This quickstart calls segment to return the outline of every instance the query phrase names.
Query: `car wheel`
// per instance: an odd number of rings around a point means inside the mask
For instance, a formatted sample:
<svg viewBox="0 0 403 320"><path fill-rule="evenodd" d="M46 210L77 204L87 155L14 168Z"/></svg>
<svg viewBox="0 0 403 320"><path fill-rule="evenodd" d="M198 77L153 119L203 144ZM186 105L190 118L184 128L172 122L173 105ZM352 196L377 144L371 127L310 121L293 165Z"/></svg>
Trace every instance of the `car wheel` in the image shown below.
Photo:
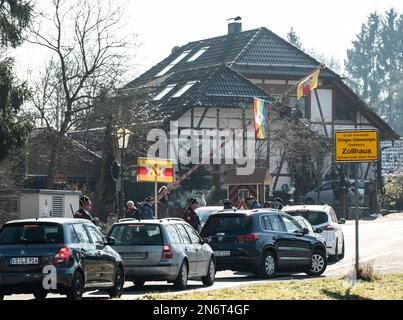
<svg viewBox="0 0 403 320"><path fill-rule="evenodd" d="M108 291L110 298L120 298L122 294L122 290L124 285L124 273L122 268L118 266L115 276L114 286L110 289Z"/></svg>
<svg viewBox="0 0 403 320"><path fill-rule="evenodd" d="M336 238L336 241L335 254L329 257L332 262L337 262L339 261L338 248L338 241Z"/></svg>
<svg viewBox="0 0 403 320"><path fill-rule="evenodd" d="M216 271L214 259L212 258L211 258L209 263L209 267L207 275L204 277L202 277L202 281L205 286L212 286L215 280L215 275Z"/></svg>
<svg viewBox="0 0 403 320"><path fill-rule="evenodd" d="M177 289L181 290L186 289L187 285L188 277L188 270L187 265L185 261L183 261L181 266L177 277L174 282L174 287Z"/></svg>
<svg viewBox="0 0 403 320"><path fill-rule="evenodd" d="M263 255L261 266L258 268L257 273L258 277L259 277L267 279L273 277L274 274L276 270L276 260L274 256L274 254L269 251L266 251Z"/></svg>
<svg viewBox="0 0 403 320"><path fill-rule="evenodd" d="M67 289L67 298L70 300L82 300L82 297L84 289L84 282L82 274L80 272L76 271L74 274L71 286Z"/></svg>
<svg viewBox="0 0 403 320"><path fill-rule="evenodd" d="M312 255L311 262L311 266L307 269L305 273L310 276L318 276L320 275L326 270L327 264L326 254L321 251L317 250L315 250Z"/></svg>
<svg viewBox="0 0 403 320"><path fill-rule="evenodd" d="M45 291L36 291L38 292L34 292L33 294L36 300L45 300L47 296L48 293Z"/></svg>
<svg viewBox="0 0 403 320"><path fill-rule="evenodd" d="M308 205L314 205L315 203L313 199L309 198L307 200L306 198L305 204Z"/></svg>
<svg viewBox="0 0 403 320"><path fill-rule="evenodd" d="M136 280L132 282L134 283L132 284L134 284L136 288L142 288L144 286L145 282L145 280Z"/></svg>
<svg viewBox="0 0 403 320"><path fill-rule="evenodd" d="M344 240L343 238L342 247L342 251L340 255L338 257L339 260L342 260L344 258L345 254L345 247Z"/></svg>

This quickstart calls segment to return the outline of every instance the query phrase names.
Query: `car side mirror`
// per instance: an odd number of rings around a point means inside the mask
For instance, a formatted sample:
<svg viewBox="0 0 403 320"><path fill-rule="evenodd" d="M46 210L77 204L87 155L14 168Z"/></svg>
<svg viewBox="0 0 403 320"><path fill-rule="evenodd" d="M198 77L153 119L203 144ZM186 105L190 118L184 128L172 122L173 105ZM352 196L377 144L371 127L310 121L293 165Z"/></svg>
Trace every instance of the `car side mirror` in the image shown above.
<svg viewBox="0 0 403 320"><path fill-rule="evenodd" d="M304 234L309 234L309 229L307 228L303 228L302 231L303 234L306 235Z"/></svg>
<svg viewBox="0 0 403 320"><path fill-rule="evenodd" d="M108 237L107 240L106 244L110 246L112 246L116 245L116 239L112 237Z"/></svg>
<svg viewBox="0 0 403 320"><path fill-rule="evenodd" d="M323 229L319 228L315 228L314 231L316 233L322 233L323 231Z"/></svg>
<svg viewBox="0 0 403 320"><path fill-rule="evenodd" d="M345 224L346 220L343 218L342 218L337 222L340 224Z"/></svg>

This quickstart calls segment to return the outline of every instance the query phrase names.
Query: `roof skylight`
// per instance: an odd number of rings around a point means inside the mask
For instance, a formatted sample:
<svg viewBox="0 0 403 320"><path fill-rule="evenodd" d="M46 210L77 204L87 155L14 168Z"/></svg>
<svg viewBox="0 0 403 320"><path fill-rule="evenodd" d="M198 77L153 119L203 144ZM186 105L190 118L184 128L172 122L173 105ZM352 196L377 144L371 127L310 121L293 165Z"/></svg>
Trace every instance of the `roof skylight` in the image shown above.
<svg viewBox="0 0 403 320"><path fill-rule="evenodd" d="M192 81L188 82L179 90L170 98L175 98L179 97L185 93L187 91L196 83L198 82L196 81Z"/></svg>
<svg viewBox="0 0 403 320"><path fill-rule="evenodd" d="M186 61L188 62L192 62L199 58L201 55L209 49L209 46L205 46L207 47L203 47L191 57Z"/></svg>
<svg viewBox="0 0 403 320"><path fill-rule="evenodd" d="M169 85L153 98L153 101L156 101L161 99L165 96L172 90L173 90L176 85L177 84L171 84Z"/></svg>
<svg viewBox="0 0 403 320"><path fill-rule="evenodd" d="M186 50L181 54L174 60L163 69L157 74L154 76L157 77L161 76L165 74L171 69L178 63L186 57L191 51L192 50Z"/></svg>

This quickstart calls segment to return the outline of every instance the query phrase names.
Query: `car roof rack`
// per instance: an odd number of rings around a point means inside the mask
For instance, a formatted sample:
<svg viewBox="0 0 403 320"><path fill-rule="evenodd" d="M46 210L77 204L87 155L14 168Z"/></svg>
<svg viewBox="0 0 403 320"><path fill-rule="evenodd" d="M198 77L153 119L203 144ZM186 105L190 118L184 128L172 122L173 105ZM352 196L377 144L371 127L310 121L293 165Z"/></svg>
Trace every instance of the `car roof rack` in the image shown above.
<svg viewBox="0 0 403 320"><path fill-rule="evenodd" d="M184 221L184 219L176 217L171 217L173 218L165 218L159 219L160 221L165 220L163 221L168 221L172 220L177 221Z"/></svg>
<svg viewBox="0 0 403 320"><path fill-rule="evenodd" d="M122 218L124 219L119 219L118 222L122 222L133 221L137 221L135 220L140 221L140 219L132 218Z"/></svg>

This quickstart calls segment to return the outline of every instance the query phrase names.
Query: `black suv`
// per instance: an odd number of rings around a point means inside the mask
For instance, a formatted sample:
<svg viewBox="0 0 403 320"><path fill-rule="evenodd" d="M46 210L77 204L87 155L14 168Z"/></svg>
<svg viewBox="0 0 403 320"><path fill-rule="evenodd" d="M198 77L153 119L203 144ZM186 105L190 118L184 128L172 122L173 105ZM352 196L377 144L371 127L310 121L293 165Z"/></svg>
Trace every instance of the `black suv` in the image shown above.
<svg viewBox="0 0 403 320"><path fill-rule="evenodd" d="M213 249L216 260L217 270L231 270L252 272L263 278L271 278L277 270L291 271L302 271L312 276L321 275L327 267L326 246L320 238L309 235L309 230L301 227L293 217L283 212L271 209L255 209L214 214L209 217L201 232L201 236Z"/></svg>
<svg viewBox="0 0 403 320"><path fill-rule="evenodd" d="M36 299L45 299L49 291L67 295L69 299L80 300L85 290L106 289L111 297L120 297L124 282L124 268L120 255L109 246L113 244L113 239L106 240L94 224L86 220L76 219L50 218L46 219L33 219L7 222L0 231L0 301L8 294L34 294ZM55 271L56 278L52 286L51 277L51 270Z"/></svg>

